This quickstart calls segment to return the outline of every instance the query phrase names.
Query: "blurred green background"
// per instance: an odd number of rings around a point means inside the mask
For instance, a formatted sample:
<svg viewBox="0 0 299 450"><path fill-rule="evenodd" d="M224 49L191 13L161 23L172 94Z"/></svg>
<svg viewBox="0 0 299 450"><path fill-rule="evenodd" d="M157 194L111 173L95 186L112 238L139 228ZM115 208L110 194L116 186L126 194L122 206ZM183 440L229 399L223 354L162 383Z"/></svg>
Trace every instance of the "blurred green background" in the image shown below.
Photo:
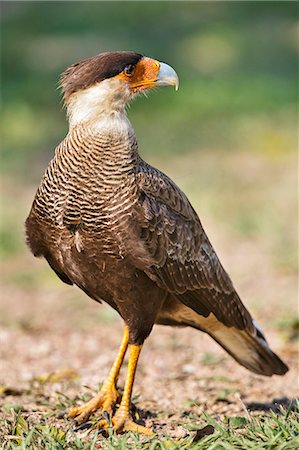
<svg viewBox="0 0 299 450"><path fill-rule="evenodd" d="M74 62L107 50L133 50L166 62L175 68L180 78L180 90L164 89L152 93L149 99L138 98L128 112L136 132L143 157L169 174L189 196L222 259L237 284L257 309L265 296L281 305L281 310L294 312L296 293L297 248L296 234L297 212L297 56L298 6L295 2L57 2L16 2L2 2L2 142L1 165L2 190L1 225L2 285L7 299L15 298L18 303L25 293L35 296L38 289L64 289L45 264L33 258L24 244L23 225L41 176L57 145L67 132L67 125L57 84L60 72Z"/></svg>

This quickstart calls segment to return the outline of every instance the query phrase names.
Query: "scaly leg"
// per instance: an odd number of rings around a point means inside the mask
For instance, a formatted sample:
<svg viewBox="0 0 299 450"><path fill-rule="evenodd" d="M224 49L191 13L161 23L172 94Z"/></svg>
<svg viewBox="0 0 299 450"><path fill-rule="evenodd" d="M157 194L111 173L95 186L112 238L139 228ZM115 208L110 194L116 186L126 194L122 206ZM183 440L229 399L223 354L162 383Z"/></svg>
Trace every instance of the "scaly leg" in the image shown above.
<svg viewBox="0 0 299 450"><path fill-rule="evenodd" d="M131 398L134 380L139 356L143 345L134 345L132 344L128 346L130 350L127 373L123 395L120 405L116 413L112 418L112 422L113 428L117 431L132 431L141 433L146 434L153 434L152 430L143 426L136 424L133 420L130 413ZM98 428L107 428L109 424L108 424L106 420L101 420L98 424Z"/></svg>
<svg viewBox="0 0 299 450"><path fill-rule="evenodd" d="M129 334L127 326L125 325L124 333L121 345L117 356L107 378L104 383L99 393L93 398L85 404L79 407L74 407L70 409L67 417L71 418L75 418L76 422L81 423L86 421L92 413L101 408L103 411L107 411L111 415L119 397L119 394L116 388L116 385L120 370L128 345L128 340Z"/></svg>

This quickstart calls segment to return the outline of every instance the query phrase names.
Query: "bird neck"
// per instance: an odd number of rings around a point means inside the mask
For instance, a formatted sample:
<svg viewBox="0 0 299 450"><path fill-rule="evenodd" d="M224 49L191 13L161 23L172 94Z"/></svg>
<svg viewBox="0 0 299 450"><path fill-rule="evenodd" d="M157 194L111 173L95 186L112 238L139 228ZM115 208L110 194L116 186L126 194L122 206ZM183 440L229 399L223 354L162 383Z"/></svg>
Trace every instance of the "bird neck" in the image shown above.
<svg viewBox="0 0 299 450"><path fill-rule="evenodd" d="M68 135L67 153L74 152L83 165L92 166L97 173L108 173L124 177L129 173L134 171L138 158L138 147L136 137L134 131L130 122L125 114L106 115L93 122L82 123L70 128Z"/></svg>
<svg viewBox="0 0 299 450"><path fill-rule="evenodd" d="M123 122L126 116L125 111L125 107L131 98L133 96L127 87L125 90L119 80L111 79L107 79L88 88L75 93L70 97L66 103L67 113L69 119L70 129L84 123L90 126L92 125L97 126L97 124L109 119L120 122Z"/></svg>

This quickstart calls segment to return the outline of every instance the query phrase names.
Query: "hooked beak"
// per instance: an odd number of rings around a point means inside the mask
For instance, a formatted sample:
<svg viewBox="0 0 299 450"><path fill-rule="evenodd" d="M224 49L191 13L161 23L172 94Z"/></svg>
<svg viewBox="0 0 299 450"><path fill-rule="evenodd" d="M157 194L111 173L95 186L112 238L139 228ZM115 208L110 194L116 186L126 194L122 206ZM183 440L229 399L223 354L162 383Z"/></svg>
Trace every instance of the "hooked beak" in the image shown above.
<svg viewBox="0 0 299 450"><path fill-rule="evenodd" d="M179 80L177 75L174 69L166 63L160 62L160 66L157 78L155 82L156 87L157 86L175 86L175 90L177 91L179 87Z"/></svg>

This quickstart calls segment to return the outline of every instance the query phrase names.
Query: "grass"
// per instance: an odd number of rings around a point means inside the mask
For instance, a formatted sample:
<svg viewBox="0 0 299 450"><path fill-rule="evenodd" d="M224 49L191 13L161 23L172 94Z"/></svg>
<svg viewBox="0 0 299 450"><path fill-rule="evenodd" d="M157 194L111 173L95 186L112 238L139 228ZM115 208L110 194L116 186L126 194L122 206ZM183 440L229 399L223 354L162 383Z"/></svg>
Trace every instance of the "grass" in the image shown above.
<svg viewBox="0 0 299 450"><path fill-rule="evenodd" d="M279 415L271 412L262 417L254 417L248 413L247 417L226 417L222 420L216 420L207 414L201 417L199 425L194 426L189 423L190 417L181 424L189 430L186 438L176 440L168 436L160 437L156 435L148 437L129 432L122 435L118 435L110 429L107 437L102 436L98 431L87 431L83 436L74 430L73 424L65 419L60 419L61 425L53 424L53 417L44 415L36 425L32 426L30 417L20 411L16 412L16 408L11 405L11 412L1 422L1 431L6 437L1 448L5 450L45 449L49 450L72 449L78 450L89 449L115 449L123 450L127 449L172 450L178 449L205 450L259 449L294 450L299 447L299 440L298 403L296 412L290 407L286 409L281 408Z"/></svg>

